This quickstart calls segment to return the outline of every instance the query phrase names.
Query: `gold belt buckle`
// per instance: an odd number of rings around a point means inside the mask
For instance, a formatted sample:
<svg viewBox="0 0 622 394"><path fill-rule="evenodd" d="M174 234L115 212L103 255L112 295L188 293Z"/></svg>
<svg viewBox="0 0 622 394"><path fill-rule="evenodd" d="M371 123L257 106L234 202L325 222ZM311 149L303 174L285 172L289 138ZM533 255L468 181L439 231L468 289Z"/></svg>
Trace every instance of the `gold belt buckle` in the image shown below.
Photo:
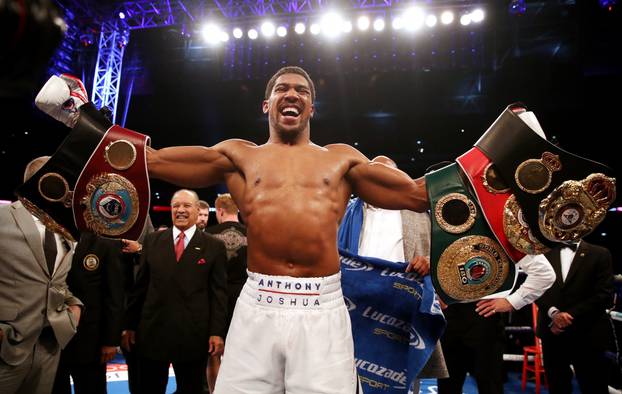
<svg viewBox="0 0 622 394"><path fill-rule="evenodd" d="M544 236L549 240L557 242L576 241L593 231L602 221L606 215L608 207L615 198L616 194L615 179L600 173L590 175L581 181L569 180L562 183L539 204L539 227Z"/></svg>

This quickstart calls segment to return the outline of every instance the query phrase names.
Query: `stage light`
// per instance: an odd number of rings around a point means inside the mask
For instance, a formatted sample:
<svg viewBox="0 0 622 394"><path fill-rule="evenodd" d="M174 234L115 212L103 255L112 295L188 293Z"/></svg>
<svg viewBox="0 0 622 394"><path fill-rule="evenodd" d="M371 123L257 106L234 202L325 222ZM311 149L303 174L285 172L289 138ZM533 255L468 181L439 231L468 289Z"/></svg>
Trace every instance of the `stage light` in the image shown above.
<svg viewBox="0 0 622 394"><path fill-rule="evenodd" d="M378 32L382 31L385 27L385 23L384 19L380 18L374 20L373 25L374 30Z"/></svg>
<svg viewBox="0 0 622 394"><path fill-rule="evenodd" d="M243 34L243 33L242 29L236 27L236 28L233 29L233 34L234 38L238 39L242 38Z"/></svg>
<svg viewBox="0 0 622 394"><path fill-rule="evenodd" d="M257 30L253 28L253 29L248 30L247 34L250 39L253 40L257 39L258 38L258 34Z"/></svg>
<svg viewBox="0 0 622 394"><path fill-rule="evenodd" d="M275 26L273 23L269 22L265 22L261 25L261 29L260 27L262 34L266 37L272 37L275 33Z"/></svg>
<svg viewBox="0 0 622 394"><path fill-rule="evenodd" d="M451 24L454 20L454 16L453 12L449 11L444 11L441 15L441 23L445 25Z"/></svg>
<svg viewBox="0 0 622 394"><path fill-rule="evenodd" d="M605 9L610 12L613 11L614 8L617 4L617 0L599 0L598 2L601 8Z"/></svg>
<svg viewBox="0 0 622 394"><path fill-rule="evenodd" d="M366 16L362 16L358 18L357 23L357 27L360 29L358 30L367 31L370 25L370 21L368 17Z"/></svg>
<svg viewBox="0 0 622 394"><path fill-rule="evenodd" d="M509 6L509 13L513 15L523 15L526 11L526 7L525 0L511 0Z"/></svg>
<svg viewBox="0 0 622 394"><path fill-rule="evenodd" d="M319 24L317 23L313 23L313 25L312 23L309 30L312 35L317 35L321 32L321 28Z"/></svg>
<svg viewBox="0 0 622 394"><path fill-rule="evenodd" d="M404 26L404 22L403 18L399 17L395 17L392 22L392 28L395 30L401 30Z"/></svg>
<svg viewBox="0 0 622 394"><path fill-rule="evenodd" d="M306 27L304 23L300 22L296 23L296 24L294 29L296 33L300 35L305 33L304 32L306 31Z"/></svg>
<svg viewBox="0 0 622 394"><path fill-rule="evenodd" d="M223 31L221 31L220 34L220 40L221 42L225 42L229 41L230 37L228 33Z"/></svg>
<svg viewBox="0 0 622 394"><path fill-rule="evenodd" d="M426 16L425 22L427 26L431 28L437 25L437 18L435 15L431 14L430 14Z"/></svg>
<svg viewBox="0 0 622 394"><path fill-rule="evenodd" d="M342 32L342 28L343 20L341 16L336 13L332 12L327 14L322 18L320 23L322 32L327 36L333 38L337 36Z"/></svg>
<svg viewBox="0 0 622 394"><path fill-rule="evenodd" d="M343 21L342 26L342 31L345 33L350 33L352 30L352 22L350 21Z"/></svg>
<svg viewBox="0 0 622 394"><path fill-rule="evenodd" d="M472 12L471 13L471 18L472 22L477 23L479 23L483 21L485 16L484 11L480 9L477 9Z"/></svg>
<svg viewBox="0 0 622 394"><path fill-rule="evenodd" d="M469 14L462 14L460 18L460 24L464 26L468 26L471 22L471 15Z"/></svg>
<svg viewBox="0 0 622 394"><path fill-rule="evenodd" d="M220 28L216 25L212 23L209 23L204 25L201 31L202 36L205 42L212 45L218 44L221 40L221 32Z"/></svg>
<svg viewBox="0 0 622 394"><path fill-rule="evenodd" d="M276 31L277 36L281 37L285 37L287 34L287 28L284 26L279 26Z"/></svg>
<svg viewBox="0 0 622 394"><path fill-rule="evenodd" d="M124 12L119 12L118 14L119 18L123 20L124 18L125 20L126 14L125 16Z"/></svg>
<svg viewBox="0 0 622 394"><path fill-rule="evenodd" d="M425 21L425 15L422 9L414 7L409 9L403 14L405 28L410 31L415 31L421 28Z"/></svg>

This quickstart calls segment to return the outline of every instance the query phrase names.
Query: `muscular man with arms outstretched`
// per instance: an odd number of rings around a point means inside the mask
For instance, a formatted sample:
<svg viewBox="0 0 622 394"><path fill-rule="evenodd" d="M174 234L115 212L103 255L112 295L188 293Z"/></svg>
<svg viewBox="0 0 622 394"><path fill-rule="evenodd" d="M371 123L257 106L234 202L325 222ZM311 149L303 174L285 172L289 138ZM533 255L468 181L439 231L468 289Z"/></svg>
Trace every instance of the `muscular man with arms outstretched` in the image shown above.
<svg viewBox="0 0 622 394"><path fill-rule="evenodd" d="M238 300L226 342L223 362L216 385L216 394L306 393L353 394L357 387L350 319L341 293L339 257L337 247L337 229L350 196L354 193L373 206L389 209L409 209L422 212L428 208L427 195L423 179L413 180L403 172L380 163L373 163L356 149L344 144L336 144L320 147L310 141L310 121L314 112L315 88L308 74L299 67L284 67L268 81L263 109L269 118L269 139L263 146L241 140L227 140L209 148L193 146L148 150L147 163L150 176L184 187L201 188L225 182L247 225L249 278Z"/></svg>
<svg viewBox="0 0 622 394"><path fill-rule="evenodd" d="M310 141L310 120L313 116L315 92L313 83L301 68L288 67L278 71L268 84L262 110L269 116L269 139L263 146L241 140L228 140L211 147L176 147L148 151L148 165L150 176L179 185L201 188L225 181L247 224L249 282L238 302L227 341L223 363L216 386L216 393L352 393L357 390L349 320L339 289L339 258L336 242L338 225L352 192L373 205L389 209L409 209L423 212L428 206L424 180L413 180L403 172L379 163L373 163L354 148L342 143L320 147ZM327 320L315 315L319 312L329 315ZM313 292L303 291L310 283ZM266 316L258 318L258 310Z"/></svg>
<svg viewBox="0 0 622 394"><path fill-rule="evenodd" d="M313 277L330 275L340 271L336 240L337 229L350 196L353 192L371 204L388 209L409 209L422 212L429 207L423 179L414 181L404 173L379 163L373 163L357 150L345 144L336 144L320 147L310 141L310 120L314 111L314 89L311 81L300 68L285 68L277 73L268 85L266 98L263 103L263 111L269 115L270 136L266 144L260 145L241 140L228 140L211 147L176 147L148 151L149 176L187 187L199 188L225 182L248 226L248 267L250 271L273 275L284 275L298 277Z"/></svg>

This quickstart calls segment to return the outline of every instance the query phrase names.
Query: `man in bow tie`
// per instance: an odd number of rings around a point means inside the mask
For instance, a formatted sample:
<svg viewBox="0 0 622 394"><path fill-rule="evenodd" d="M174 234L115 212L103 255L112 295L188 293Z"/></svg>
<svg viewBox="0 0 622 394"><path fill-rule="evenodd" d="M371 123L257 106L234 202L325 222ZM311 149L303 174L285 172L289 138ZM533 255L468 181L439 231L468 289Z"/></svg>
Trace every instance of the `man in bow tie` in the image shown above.
<svg viewBox="0 0 622 394"><path fill-rule="evenodd" d="M556 272L556 281L537 302L539 308L538 315L537 334L542 340L544 365L551 394L572 392L572 371L569 366L572 365L580 388L583 393L607 393L607 366L604 354L611 331L605 309L612 306L613 282L611 253L605 248L581 241L577 244L567 244L553 249L545 255Z"/></svg>
<svg viewBox="0 0 622 394"><path fill-rule="evenodd" d="M212 236L196 229L199 210L198 197L194 191L182 189L173 194L171 205L173 227L146 235L143 245L139 272L128 305L126 328L122 341L126 350L136 346L140 361L138 384L139 393L165 393L169 364L173 365L177 383L177 392L187 394L202 393L208 356L218 356L223 352L227 310L226 250L224 244Z"/></svg>

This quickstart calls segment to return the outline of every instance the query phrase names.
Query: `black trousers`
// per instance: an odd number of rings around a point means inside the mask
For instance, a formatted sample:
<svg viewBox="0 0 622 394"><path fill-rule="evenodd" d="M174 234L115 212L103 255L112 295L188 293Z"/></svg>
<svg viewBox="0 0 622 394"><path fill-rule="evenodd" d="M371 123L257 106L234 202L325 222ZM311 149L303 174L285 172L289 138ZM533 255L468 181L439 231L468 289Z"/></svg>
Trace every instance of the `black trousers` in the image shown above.
<svg viewBox="0 0 622 394"><path fill-rule="evenodd" d="M171 362L167 361L152 360L147 358L142 357L139 359L138 388L138 394L165 394L168 378L169 365ZM175 373L177 387L176 394L203 394L204 385L207 363L207 357L200 360L185 362L172 361L173 368Z"/></svg>
<svg viewBox="0 0 622 394"><path fill-rule="evenodd" d="M573 365L575 373L581 392L585 394L608 394L608 363L603 350L585 343L585 339L578 336L571 337L563 333L558 336L547 336L542 338L544 367L549 386L549 394L572 394L572 380L573 374L569 365Z"/></svg>
<svg viewBox="0 0 622 394"><path fill-rule="evenodd" d="M444 311L447 321L446 331L441 339L441 343L449 375L449 378L438 379L438 394L461 394L467 371L474 377L480 394L503 394L503 367L504 327L501 315L496 314L488 318L481 317L475 311L475 302L465 304L453 304Z"/></svg>
<svg viewBox="0 0 622 394"><path fill-rule="evenodd" d="M56 374L55 381L53 387L52 394L71 394L70 375L73 379L74 383L74 390L75 394L107 394L106 377L106 365L98 362L86 363L76 363L69 360L61 354L61 356Z"/></svg>
<svg viewBox="0 0 622 394"><path fill-rule="evenodd" d="M139 358L134 350L129 352L122 348L121 349L124 357L126 361L128 377L128 389L131 394L138 394L139 390L138 389L138 360Z"/></svg>

